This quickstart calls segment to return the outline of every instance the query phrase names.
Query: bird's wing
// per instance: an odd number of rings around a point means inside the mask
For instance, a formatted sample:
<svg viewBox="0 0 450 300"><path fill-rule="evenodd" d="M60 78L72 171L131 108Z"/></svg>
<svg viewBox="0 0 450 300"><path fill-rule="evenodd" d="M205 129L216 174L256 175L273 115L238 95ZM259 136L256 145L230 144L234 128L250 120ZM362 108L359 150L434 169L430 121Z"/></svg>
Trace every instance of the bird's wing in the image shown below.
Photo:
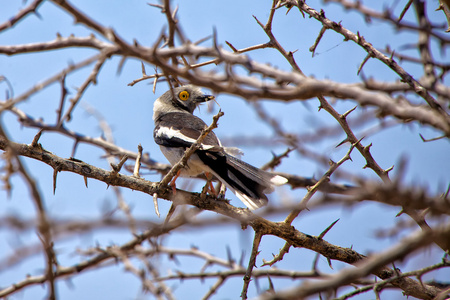
<svg viewBox="0 0 450 300"><path fill-rule="evenodd" d="M172 112L163 115L155 121L154 138L156 143L162 146L169 147L190 147L198 139L202 132L208 126L201 119L191 114L179 112ZM212 150L221 148L220 142L214 133L210 132L203 141L201 146L203 150Z"/></svg>

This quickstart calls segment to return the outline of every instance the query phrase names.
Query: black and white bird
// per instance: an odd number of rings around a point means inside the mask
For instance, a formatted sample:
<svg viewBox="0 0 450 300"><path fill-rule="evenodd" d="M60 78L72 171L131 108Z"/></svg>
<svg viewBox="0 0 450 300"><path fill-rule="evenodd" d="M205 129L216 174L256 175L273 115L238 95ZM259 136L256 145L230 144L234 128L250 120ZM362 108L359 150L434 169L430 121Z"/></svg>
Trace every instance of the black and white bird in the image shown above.
<svg viewBox="0 0 450 300"><path fill-rule="evenodd" d="M287 179L281 176L275 175L252 166L233 156L223 147L214 133L210 132L203 141L201 146L189 159L185 168L181 169L177 176L196 176L202 173L212 174L222 182L228 188L250 209L257 209L267 204L268 200L265 194L273 191L273 185L281 185L286 183ZM183 156L186 149L196 142L202 132L207 126L203 120L193 115L193 111L201 103L215 99L214 96L203 94L199 87L188 85L175 88L166 92L155 101L153 111L153 119L155 124L154 133L154 140L160 147L162 152L172 165L176 164Z"/></svg>

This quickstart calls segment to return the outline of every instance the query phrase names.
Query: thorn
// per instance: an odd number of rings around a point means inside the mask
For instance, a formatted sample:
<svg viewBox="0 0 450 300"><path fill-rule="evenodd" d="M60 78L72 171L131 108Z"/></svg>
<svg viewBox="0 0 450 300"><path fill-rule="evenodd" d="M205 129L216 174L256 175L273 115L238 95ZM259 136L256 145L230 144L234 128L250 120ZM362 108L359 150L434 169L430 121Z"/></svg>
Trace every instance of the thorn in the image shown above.
<svg viewBox="0 0 450 300"><path fill-rule="evenodd" d="M341 119L346 119L347 116L357 108L357 106L355 106L355 107L349 110L348 111L341 115L340 116Z"/></svg>
<svg viewBox="0 0 450 300"><path fill-rule="evenodd" d="M111 171L111 175L117 175L120 171L122 167L127 160L128 159L128 155L126 153L121 159L117 165L116 165L112 163L110 164L113 170Z"/></svg>
<svg viewBox="0 0 450 300"><path fill-rule="evenodd" d="M33 140L31 144L32 147L37 147L38 143L39 140L43 132L43 129L40 129L33 139Z"/></svg>
<svg viewBox="0 0 450 300"><path fill-rule="evenodd" d="M393 58L395 54L395 50L393 50L390 56L389 61L392 62L393 62Z"/></svg>
<svg viewBox="0 0 450 300"><path fill-rule="evenodd" d="M403 18L407 11L410 7L413 2L413 0L409 0L408 2L402 11L400 15L397 20L397 23L399 23Z"/></svg>
<svg viewBox="0 0 450 300"><path fill-rule="evenodd" d="M288 14L293 7L294 6L290 6L290 8L289 6L286 12L286 16ZM304 13L302 10L301 12L303 16L304 17L305 17Z"/></svg>
<svg viewBox="0 0 450 300"><path fill-rule="evenodd" d="M348 137L347 137L337 145L336 146L335 148L337 148L347 142L348 142Z"/></svg>
<svg viewBox="0 0 450 300"><path fill-rule="evenodd" d="M429 142L438 140L442 139L446 137L445 135L433 138L427 139L424 138L422 134L419 134L423 142Z"/></svg>
<svg viewBox="0 0 450 300"><path fill-rule="evenodd" d="M146 73L145 67L143 62L141 60L141 65L142 75L144 76L148 75Z"/></svg>
<svg viewBox="0 0 450 300"><path fill-rule="evenodd" d="M174 213L176 209L176 206L173 202L170 208L164 221L164 228L167 225L170 220L170 219Z"/></svg>
<svg viewBox="0 0 450 300"><path fill-rule="evenodd" d="M317 252L313 261L313 269L314 273L319 274L317 270L317 265L319 260L320 254L318 253Z"/></svg>
<svg viewBox="0 0 450 300"><path fill-rule="evenodd" d="M186 68L190 68L191 67L189 63L184 56L185 55L181 55L181 59L183 60L183 63Z"/></svg>
<svg viewBox="0 0 450 300"><path fill-rule="evenodd" d="M396 217L399 217L400 216L405 212L403 208L402 208L400 212L398 213L397 213Z"/></svg>
<svg viewBox="0 0 450 300"><path fill-rule="evenodd" d="M357 74L358 76L361 73L362 69L371 56L369 53L364 59L362 63L360 65L358 69Z"/></svg>
<svg viewBox="0 0 450 300"><path fill-rule="evenodd" d="M327 261L330 268L333 269L332 265L331 260L330 258L327 258Z"/></svg>
<svg viewBox="0 0 450 300"><path fill-rule="evenodd" d="M268 292L269 291L275 291L273 282L272 281L270 277L271 276L268 276L269 286Z"/></svg>
<svg viewBox="0 0 450 300"><path fill-rule="evenodd" d="M41 15L38 11L34 11L33 13L35 14L38 19L42 20L43 19Z"/></svg>
<svg viewBox="0 0 450 300"><path fill-rule="evenodd" d="M215 48L219 57L220 55L220 53L217 41L217 31L216 27L213 27L213 42L214 50Z"/></svg>
<svg viewBox="0 0 450 300"><path fill-rule="evenodd" d="M392 262L393 269L396 275L396 276L400 276L401 274L401 273L400 269L396 267L394 262Z"/></svg>
<svg viewBox="0 0 450 300"><path fill-rule="evenodd" d="M336 220L327 227L318 237L319 240L323 239L323 238L325 235L326 234L330 231L329 230L333 229L331 228L341 219L338 219Z"/></svg>
<svg viewBox="0 0 450 300"><path fill-rule="evenodd" d="M420 274L416 276L417 279L420 283L422 287L423 288L424 288L424 284L422 280L422 278L423 274ZM400 275L399 273L398 275Z"/></svg>
<svg viewBox="0 0 450 300"><path fill-rule="evenodd" d="M449 183L447 190L443 196L445 200L446 199L447 199L450 193L450 185Z"/></svg>
<svg viewBox="0 0 450 300"><path fill-rule="evenodd" d="M56 190L57 176L58 170L56 169L54 169L53 174L53 194L55 195Z"/></svg>
<svg viewBox="0 0 450 300"><path fill-rule="evenodd" d="M139 172L140 170L141 161L143 149L143 148L140 143L138 146L138 153L137 157L135 161L135 168L134 166L133 176L137 178L140 178Z"/></svg>
<svg viewBox="0 0 450 300"><path fill-rule="evenodd" d="M370 144L364 147L363 150L365 152L369 152L372 145L372 143L370 143Z"/></svg>
<svg viewBox="0 0 450 300"><path fill-rule="evenodd" d="M158 76L155 76L153 84L153 89L152 90L153 94L155 94L156 86L158 80Z"/></svg>
<svg viewBox="0 0 450 300"><path fill-rule="evenodd" d="M358 141L353 144L352 145L350 151L351 152L359 143L360 145L360 142L366 137L364 136L362 137L358 140ZM370 144L369 147L370 148L372 144Z"/></svg>
<svg viewBox="0 0 450 300"><path fill-rule="evenodd" d="M158 202L157 193L154 193L153 196L153 201L155 209L155 212L158 217L160 217L160 214L158 206Z"/></svg>
<svg viewBox="0 0 450 300"><path fill-rule="evenodd" d="M325 15L325 13L323 9L320 10L320 15L322 18L326 18Z"/></svg>
<svg viewBox="0 0 450 300"><path fill-rule="evenodd" d="M243 250L242 249L241 254L239 261L239 266L243 266L244 264L245 255L245 251Z"/></svg>
<svg viewBox="0 0 450 300"><path fill-rule="evenodd" d="M84 177L84 182L87 189L88 187L88 179L85 175Z"/></svg>
<svg viewBox="0 0 450 300"><path fill-rule="evenodd" d="M225 42L233 51L234 52L238 52L238 51L230 42L226 41Z"/></svg>
<svg viewBox="0 0 450 300"><path fill-rule="evenodd" d="M75 157L76 150L78 145L79 141L77 138L73 146L72 150L71 157Z"/></svg>
<svg viewBox="0 0 450 300"><path fill-rule="evenodd" d="M386 175L387 174L391 171L393 170L394 166L393 164L392 166L387 169L383 171Z"/></svg>
<svg viewBox="0 0 450 300"><path fill-rule="evenodd" d="M232 267L234 262L235 262L235 261L232 256L231 250L229 246L229 245L226 246L227 256L228 262L230 267Z"/></svg>
<svg viewBox="0 0 450 300"><path fill-rule="evenodd" d="M421 133L419 133L419 135L423 142L425 142L425 139Z"/></svg>

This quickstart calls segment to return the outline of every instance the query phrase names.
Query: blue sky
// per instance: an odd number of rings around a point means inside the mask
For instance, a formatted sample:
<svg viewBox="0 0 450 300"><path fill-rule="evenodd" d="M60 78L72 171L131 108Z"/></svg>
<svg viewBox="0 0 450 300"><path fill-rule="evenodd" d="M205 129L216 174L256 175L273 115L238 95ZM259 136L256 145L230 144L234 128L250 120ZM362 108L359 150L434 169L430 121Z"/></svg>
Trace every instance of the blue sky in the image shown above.
<svg viewBox="0 0 450 300"><path fill-rule="evenodd" d="M111 127L118 146L135 151L139 142L156 161L167 162L152 139L153 123L151 119L153 100L167 89L166 83L159 84L154 96L151 84L144 82L128 87L128 83L142 75L140 61L128 58L119 76L116 72L121 59L113 56L103 67L96 85L87 89L67 128L95 138L101 134L97 120L88 114L82 106L87 104L99 111ZM327 31L313 58L308 50L320 30L320 25L294 9L286 16L283 10L277 11L274 21L274 33L285 49L296 51L295 58L306 75L347 83L360 82L356 69L367 54L357 46L331 31ZM447 139L425 144L420 140L419 132L429 139L440 134L432 130L412 124L392 126L388 131L369 136L363 143L373 143L371 150L375 159L384 169L398 164L402 157L408 158L407 172L403 178L405 185L423 185L434 193L443 191L450 180L450 146ZM239 49L267 42L266 35L256 22L253 15L265 24L271 5L270 1L204 1L175 1L172 6L179 5L179 21L188 38L194 42L211 35L216 29L218 43L226 48L226 40ZM305 233L317 235L333 221L340 218L339 224L326 236L329 242L345 247L353 246L358 252L378 251L394 244L399 239L375 239L375 230L389 227L406 216L394 218L399 209L370 203L357 207L327 207L303 213L294 225ZM30 172L38 181L50 215L56 218L95 219L117 205L113 191L100 182L90 181L88 190L79 176L67 173L59 174L56 194L52 195L52 169L40 162L24 159ZM152 46L165 24L164 15L144 1L95 1L79 0L74 4L88 15L104 25L113 27L126 41L138 40L141 45ZM91 49L71 49L42 53L0 57L0 74L8 78L18 96L42 80L55 74L70 63L76 63L96 53ZM58 288L61 299L103 298L114 299L147 299L140 291L139 281L132 275L123 271L123 265L111 265L100 270L90 271L67 282L59 282ZM0 45L29 43L54 40L58 32L61 36L87 36L91 31L74 23L71 17L48 1L39 7L40 18L30 15L11 29L0 33ZM239 224L230 224L223 228L185 229L163 238L165 246L185 248L195 246L204 251L225 258L227 245L237 260L243 251L247 262L253 237L252 230L241 231ZM225 115L220 120L216 135L227 140L236 135L273 137L272 129L260 121L250 105L240 98L220 93L216 99ZM310 133L326 124L333 124L334 120L325 112L317 110L318 100L311 99L304 103L279 103L264 100L263 106L273 117L277 117L286 131L296 133ZM417 37L405 31L393 38L394 29L375 20L369 28L358 14L342 11L336 5L309 4L317 9L324 8L327 16L353 31L358 31L377 48L384 48L388 43L394 49L415 42ZM75 249L124 243L133 237L127 230L105 230L61 241L56 246L64 265L75 263L81 258L74 254ZM18 106L34 118L42 118L49 123L55 122L61 87L55 83ZM33 218L35 212L22 181L17 175L13 179L14 189L11 199L6 199L6 192L0 191L0 212ZM278 171L319 178L327 168L294 152L280 167ZM27 273L42 274L42 256L36 256L0 275L2 286L24 279ZM137 218L162 221L155 216L152 202L147 195L125 190L123 194ZM32 230L16 236L4 228L0 230L0 237L8 242L0 244L0 257L13 253L18 246L32 241L37 242L36 234ZM337 161L348 151L348 146L334 147L344 138L343 134L319 143L303 145L308 149ZM193 300L202 297L215 280L192 280L188 283L170 282L180 300L187 292ZM57 134L45 133L40 140L44 148L62 157L71 156L73 141ZM274 144L272 148L243 146L245 160L258 167L271 159L271 151L282 153L286 145ZM18 126L13 115L5 112L2 116L2 123L14 140L23 143L30 143L37 130ZM303 249L292 249L278 268L310 269L314 253ZM79 145L76 158L109 170L107 162L101 158L103 152L89 145ZM398 79L395 73L376 60L369 60L364 69L365 76L388 81ZM289 70L289 66L282 56L274 50L267 49L251 52L251 58L259 62L268 62L282 69ZM373 172L362 168L366 162L355 151L352 162L346 162L343 169L370 179L378 179ZM227 281L216 299L237 299L242 286L242 277ZM199 270L202 263L194 259L183 259L181 266L163 259L154 263L165 269ZM258 261L271 258L284 244L278 239L265 237ZM68 76L66 85L72 96L92 69L92 65ZM0 12L0 23L16 14L23 1L7 1ZM274 196L275 204L280 195L288 195L292 201L300 201L306 191L282 187ZM418 259L426 265L440 261L442 255L434 248ZM23 299L43 298L46 290L37 286L16 297ZM218 107L214 104L210 112L205 106L195 113L209 123ZM437 23L445 23L443 14L432 9L433 2L429 9L430 19ZM338 101L335 108L343 113L357 104L350 101ZM405 63L404 68L419 78L422 73L419 66ZM280 289L292 285L290 280L277 280L275 286ZM163 215L168 212L169 202L160 199L160 208ZM160 178L157 174L145 174L146 179L157 182ZM325 271L330 272L323 257L318 265ZM201 182L188 185L191 190L201 189ZM235 206L243 206L233 195L228 195ZM248 295L256 296L256 287L252 284ZM347 266L334 261L336 271ZM415 20L411 9L404 18ZM420 263L413 263L403 268L418 268ZM261 289L268 286L267 280L260 280ZM147 73L153 73L152 66L146 65ZM273 216L273 220L283 220L284 216ZM0 85L3 95L6 85ZM210 218L216 214L204 213ZM402 11L399 4L395 12ZM211 45L211 39L203 44Z"/></svg>

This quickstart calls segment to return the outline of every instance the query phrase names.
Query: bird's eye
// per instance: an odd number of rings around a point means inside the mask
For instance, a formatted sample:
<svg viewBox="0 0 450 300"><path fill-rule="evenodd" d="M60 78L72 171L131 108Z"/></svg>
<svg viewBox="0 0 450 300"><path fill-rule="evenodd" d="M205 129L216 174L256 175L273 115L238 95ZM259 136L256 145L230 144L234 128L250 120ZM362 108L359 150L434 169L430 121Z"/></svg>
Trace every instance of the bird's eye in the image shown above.
<svg viewBox="0 0 450 300"><path fill-rule="evenodd" d="M184 101L188 100L189 96L189 92L187 91L183 91L178 94L180 95L178 95L180 100Z"/></svg>

